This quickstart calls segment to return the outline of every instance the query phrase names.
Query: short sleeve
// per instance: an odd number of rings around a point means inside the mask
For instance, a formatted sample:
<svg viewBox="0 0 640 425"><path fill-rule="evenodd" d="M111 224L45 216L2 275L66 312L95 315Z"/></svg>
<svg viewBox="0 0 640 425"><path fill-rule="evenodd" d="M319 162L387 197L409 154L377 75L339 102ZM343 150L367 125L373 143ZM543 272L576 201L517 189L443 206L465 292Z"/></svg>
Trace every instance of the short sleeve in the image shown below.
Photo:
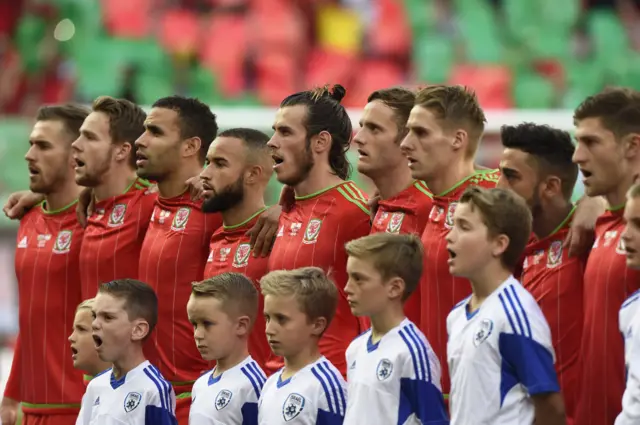
<svg viewBox="0 0 640 425"><path fill-rule="evenodd" d="M175 409L176 403L174 390L169 383L165 381L162 381L155 384L159 387L157 391L149 392L147 395L147 403L145 407L145 425L177 425L177 421L175 415Z"/></svg>
<svg viewBox="0 0 640 425"><path fill-rule="evenodd" d="M503 359L503 378L501 384L501 391L503 398L513 386L519 383L523 385L531 395L558 392L559 387L554 365L554 354L552 346L550 329L538 305L533 298L523 290L519 291L513 286L508 286L498 295L505 314L505 319L500 323L499 352Z"/></svg>
<svg viewBox="0 0 640 425"><path fill-rule="evenodd" d="M418 418L421 424L449 424L440 382L441 376L439 361L426 339L413 325L409 325L400 331L400 335L407 349L400 358L400 389L398 409L398 423L403 423L413 415Z"/></svg>

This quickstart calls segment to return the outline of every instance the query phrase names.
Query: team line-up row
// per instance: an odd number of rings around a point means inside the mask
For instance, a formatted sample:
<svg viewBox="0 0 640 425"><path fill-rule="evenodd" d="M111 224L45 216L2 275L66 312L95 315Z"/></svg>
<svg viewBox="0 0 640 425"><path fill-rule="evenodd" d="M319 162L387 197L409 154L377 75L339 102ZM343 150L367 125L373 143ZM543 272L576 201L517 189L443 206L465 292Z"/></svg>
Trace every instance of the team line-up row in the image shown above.
<svg viewBox="0 0 640 425"><path fill-rule="evenodd" d="M3 423L14 423L19 406L27 424L48 418L55 424L75 423L84 386L70 363L78 348L66 341L78 303L95 296L101 283L133 278L148 284L157 296L157 322L143 349L159 384L170 383L176 395L175 415L179 424L188 424L194 382L214 365L200 355L186 309L193 283L229 272L242 273L257 287L267 273L312 266L326 271L338 292L334 319L326 302L314 298L308 317L325 317L318 350L344 377L359 368L348 362L350 342L364 344L365 364L383 351L384 335L398 334L392 346L412 358L396 368L391 355L370 368L380 382L393 378L399 423L422 423L429 417L410 406L429 405L429 414L436 414L439 398L448 399L452 423L547 423L612 424L620 413L625 385L625 345L618 328L631 339L635 297L620 306L638 288L636 261L634 203L625 198L639 169L640 95L629 89L610 89L586 99L575 111L576 146L564 131L529 123L502 128L503 153L499 170L483 169L474 160L486 119L472 91L458 86L430 86L416 93L399 87L372 92L353 141L359 153L357 169L377 186L371 201L352 181L346 153L352 141L351 122L340 101L346 91L339 85L294 94L284 99L275 117L273 137L246 127L219 132L210 108L195 99L174 96L157 100L148 115L128 101L104 97L95 100L91 111L68 104L40 108L26 154L31 192L12 195L4 211L11 217L21 217L15 259L19 290L20 331L1 411ZM386 265L373 264L380 275L378 296L358 315L357 289L375 277L349 272L345 245L371 233L421 235L422 269L412 295L403 303L407 322L379 326L374 319L391 294L391 280L410 286L409 279L390 272L404 257L383 256ZM299 376L277 353L265 332L275 320L257 314L248 342L256 386L261 374ZM266 208L263 195L273 172L284 188L279 206ZM340 412L338 379L326 365L315 371L336 385L326 411ZM114 392L133 375L115 366L105 377ZM569 200L580 168L587 196L574 207ZM476 351L499 366L466 367ZM358 381L349 390L344 404L357 406ZM529 215L520 215L503 205L527 205ZM306 398L287 392L302 411ZM494 267L479 277L469 270ZM497 187L510 190L475 191L466 189ZM629 361L629 386L633 381L633 361ZM275 388L289 391L284 378ZM621 418L634 412L626 403ZM279 421L294 421L281 410ZM355 339L369 328L371 337ZM112 423L106 416L92 423ZM171 404L167 386L165 409Z"/></svg>

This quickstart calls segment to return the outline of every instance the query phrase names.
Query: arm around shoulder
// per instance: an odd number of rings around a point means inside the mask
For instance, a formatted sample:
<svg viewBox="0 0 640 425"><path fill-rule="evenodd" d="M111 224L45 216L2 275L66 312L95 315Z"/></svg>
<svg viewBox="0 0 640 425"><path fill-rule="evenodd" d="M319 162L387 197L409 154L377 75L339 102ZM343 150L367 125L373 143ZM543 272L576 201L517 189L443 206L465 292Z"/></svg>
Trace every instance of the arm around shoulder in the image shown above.
<svg viewBox="0 0 640 425"><path fill-rule="evenodd" d="M558 391L553 393L542 393L532 396L535 410L535 425L566 425L566 415L563 400L561 395Z"/></svg>

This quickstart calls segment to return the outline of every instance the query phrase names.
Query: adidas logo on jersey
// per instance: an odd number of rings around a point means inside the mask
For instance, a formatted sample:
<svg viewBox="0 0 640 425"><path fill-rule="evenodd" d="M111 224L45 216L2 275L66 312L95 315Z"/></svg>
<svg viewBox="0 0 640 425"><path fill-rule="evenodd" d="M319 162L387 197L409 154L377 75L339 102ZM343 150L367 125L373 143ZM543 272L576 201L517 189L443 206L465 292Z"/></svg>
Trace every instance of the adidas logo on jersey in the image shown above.
<svg viewBox="0 0 640 425"><path fill-rule="evenodd" d="M20 241L17 246L17 248L26 248L27 246L27 240L28 242L27 236L24 236Z"/></svg>

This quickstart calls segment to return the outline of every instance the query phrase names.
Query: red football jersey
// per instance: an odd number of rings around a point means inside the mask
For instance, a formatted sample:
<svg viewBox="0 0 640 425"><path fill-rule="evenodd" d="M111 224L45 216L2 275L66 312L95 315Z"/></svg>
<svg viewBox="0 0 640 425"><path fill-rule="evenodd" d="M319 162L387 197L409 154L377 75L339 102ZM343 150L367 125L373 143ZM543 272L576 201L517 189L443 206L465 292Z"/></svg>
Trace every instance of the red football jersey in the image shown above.
<svg viewBox="0 0 640 425"><path fill-rule="evenodd" d="M443 194L433 197L433 205L421 239L423 243L425 252L423 275L420 286L421 304L422 313L420 322L420 328L427 338L440 361L442 372L442 386L444 394L448 394L450 386L447 362L447 337L446 321L448 314L456 304L471 293L470 282L466 279L452 276L449 271L448 261L449 254L446 248L447 243L445 239L453 224L453 216L460 197L467 187L474 185L487 188L495 188L499 175L497 170L478 170L472 175L465 179Z"/></svg>
<svg viewBox="0 0 640 425"><path fill-rule="evenodd" d="M583 279L586 257L569 257L568 250L562 247L568 232L575 208L562 224L546 238L532 242L526 247L521 280L522 284L534 297L540 306L550 327L556 359L555 367L565 404L568 425L574 425L577 394L580 388L579 381L580 372L579 365L583 320Z"/></svg>
<svg viewBox="0 0 640 425"><path fill-rule="evenodd" d="M15 264L19 295L19 337L9 380L5 392L6 396L20 401L38 405L71 405L77 412L85 389L82 372L74 369L71 350L67 339L72 329L76 306L82 301L78 262L84 230L77 222L74 203L64 209L49 212L43 209L43 204L32 209L21 219L18 231Z"/></svg>
<svg viewBox="0 0 640 425"><path fill-rule="evenodd" d="M150 220L154 207L157 195L147 190L150 185L146 180L136 179L124 194L96 203L93 214L89 218L84 234L82 248L80 252L80 271L83 300L94 297L100 284L117 279L138 277L140 251Z"/></svg>
<svg viewBox="0 0 640 425"><path fill-rule="evenodd" d="M608 211L598 218L596 225L596 238L587 262L584 278L584 317L582 347L580 351L581 362L580 392L578 398L576 424L583 425L612 425L622 408L621 400L625 387L624 343L619 331L618 316L620 308L627 297L640 288L640 272L626 267L626 256L622 240L620 236L625 225L623 218L623 207L614 211Z"/></svg>
<svg viewBox="0 0 640 425"><path fill-rule="evenodd" d="M224 226L220 228L213 234L210 244L210 252L203 277L208 278L226 272L242 273L254 282L256 289L260 292L259 281L268 271L269 257L255 257L251 254L250 237L245 234L256 224L260 216L267 208L259 211L249 219L242 223L235 226ZM260 293L258 310L249 341L249 351L254 360L259 364L265 373L272 373L276 371L266 368L267 360L273 355L267 342L265 331L265 320L263 314L263 298Z"/></svg>
<svg viewBox="0 0 640 425"><path fill-rule="evenodd" d="M378 204L378 209L372 224L371 233L377 233L384 232L422 235L433 204L433 196L423 181L415 181L411 186L390 199L380 200ZM420 323L421 310L420 305L420 285L404 304L405 313L409 319L416 324Z"/></svg>
<svg viewBox="0 0 640 425"><path fill-rule="evenodd" d="M345 351L352 340L364 330L364 322L353 316L343 291L347 281L345 244L349 241L370 234L370 220L366 196L353 182L348 181L308 196L297 197L291 211L281 213L279 229L269 262L269 270L289 270L310 266L322 268L336 284L339 292L339 299L335 317L320 341L320 350L345 376L346 370ZM273 364L270 368L280 367L282 364Z"/></svg>
<svg viewBox="0 0 640 425"><path fill-rule="evenodd" d="M193 382L205 371L209 369L209 364L201 358L193 339L193 328L188 319L186 306L191 293L191 282L202 281L209 250L209 244L213 233L221 224L222 220L220 214L206 214L201 211L202 202L193 202L187 191L182 195L169 199L158 197L142 247L140 256L139 279L153 287L158 297L158 322L149 344L145 347L148 360L160 369L163 376L175 385L177 395L190 391Z"/></svg>

